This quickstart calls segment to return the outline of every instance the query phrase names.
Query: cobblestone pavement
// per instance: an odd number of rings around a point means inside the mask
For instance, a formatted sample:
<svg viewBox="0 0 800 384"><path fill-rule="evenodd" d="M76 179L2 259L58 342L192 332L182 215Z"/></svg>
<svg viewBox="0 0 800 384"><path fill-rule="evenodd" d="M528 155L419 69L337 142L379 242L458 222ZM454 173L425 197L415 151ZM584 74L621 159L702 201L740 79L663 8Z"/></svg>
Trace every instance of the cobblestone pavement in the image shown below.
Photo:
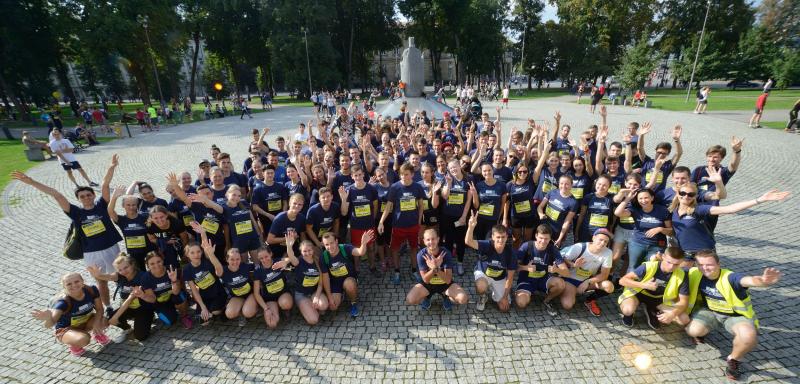
<svg viewBox="0 0 800 384"><path fill-rule="evenodd" d="M326 316L318 326L308 327L297 312L275 330L267 330L259 318L242 329L229 322L205 328L160 330L143 344L132 342L104 347L92 344L84 358L75 358L28 314L34 308L44 307L57 291L60 274L83 269L83 263L65 260L58 253L69 222L49 197L13 181L2 194L3 214L0 229L6 236L0 253L0 267L7 272L1 286L0 382L104 382L139 383L184 381L189 382L396 382L400 381L507 382L723 382L724 359L730 351L731 336L715 332L705 345L694 347L681 330L673 326L654 332L645 326L641 311L631 331L620 324L614 297L601 300L602 316L596 319L581 307L552 319L543 310L540 297L528 308L502 315L491 303L484 312L477 312L470 274L456 278L473 296L469 305L443 313L436 298L429 314L402 304L412 280L405 274L400 289L383 280L367 276L361 282L362 316L352 320L344 313ZM781 204L765 204L736 216L722 217L717 232L723 265L737 271L760 273L767 265L779 268L786 274L778 286L768 290L753 290L753 300L762 323L760 345L746 358L744 380L799 382L800 362L796 352L800 343L798 297L800 238L796 229L798 199L794 197ZM134 179L147 180L162 192L167 171L193 170L213 142L232 155L236 165L244 160L251 128L273 127L269 138L294 135L296 123L310 119L310 108L279 107L272 113L258 114L251 120L228 118L196 123L106 143L77 156L93 178L99 181L113 152L121 155L115 184L128 184ZM729 203L755 197L770 188L799 190L800 175L797 171L799 137L772 130L750 130L743 124L706 116L652 110L611 107L609 121L615 138L628 121L654 120L656 131L647 138L650 151L675 122L684 125L685 166L700 165L707 146L720 142L728 147L732 134L745 138L742 167L729 184ZM536 100L515 102L503 114L507 129L525 124L525 118L550 119L555 109L560 109L566 122L580 131L596 120L583 105ZM29 171L31 176L71 196L68 180L55 162L47 162ZM638 370L631 360L641 352L653 357L650 369Z"/></svg>

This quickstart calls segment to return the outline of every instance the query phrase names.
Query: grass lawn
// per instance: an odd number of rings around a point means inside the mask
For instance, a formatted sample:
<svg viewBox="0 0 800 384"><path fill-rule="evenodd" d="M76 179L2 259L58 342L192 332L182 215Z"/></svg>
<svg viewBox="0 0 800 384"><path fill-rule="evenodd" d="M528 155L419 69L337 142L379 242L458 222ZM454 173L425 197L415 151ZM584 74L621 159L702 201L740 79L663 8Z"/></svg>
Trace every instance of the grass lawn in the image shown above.
<svg viewBox="0 0 800 384"><path fill-rule="evenodd" d="M786 126L787 122L783 121L761 121L760 124L764 127L783 130Z"/></svg>
<svg viewBox="0 0 800 384"><path fill-rule="evenodd" d="M0 120L0 124L3 124L10 128L44 127L46 125L40 121L41 110L34 108L33 115L36 120L35 124L28 121ZM273 99L273 105L312 106L312 103L308 100L300 100L286 96L278 96ZM65 127L73 128L77 125L79 120L72 115L72 111L68 105L64 105L61 109L62 119ZM196 103L192 105L192 116L195 121L203 119L204 104L200 103ZM110 103L108 112L110 122L121 121L121 115L116 105ZM123 103L123 110L131 115L135 114L136 109L141 107L144 111L143 103L139 102ZM261 102L260 97L252 97L251 101L248 103L253 113L260 113L265 111L261 109ZM234 112L228 99L225 104L231 114ZM212 106L218 102L212 99ZM188 118L184 118L184 123L189 122Z"/></svg>
<svg viewBox="0 0 800 384"><path fill-rule="evenodd" d="M53 166L57 166L57 160L53 160L42 162L27 161L24 153L25 147L20 140L0 140L0 191L4 190L11 179L10 174L13 170L25 171L39 164L47 163ZM97 140L102 143L108 142L114 140L114 137L98 137ZM39 138L39 140L47 141L47 138Z"/></svg>
<svg viewBox="0 0 800 384"><path fill-rule="evenodd" d="M756 100L761 93L760 89L749 90L712 90L709 97L708 110L754 110ZM648 92L648 99L653 103L652 108L674 111L693 111L695 106L695 96L693 91L690 95L689 102L685 102L686 91L668 89ZM793 89L789 90L773 90L767 100L766 109L789 110L800 97L800 90Z"/></svg>

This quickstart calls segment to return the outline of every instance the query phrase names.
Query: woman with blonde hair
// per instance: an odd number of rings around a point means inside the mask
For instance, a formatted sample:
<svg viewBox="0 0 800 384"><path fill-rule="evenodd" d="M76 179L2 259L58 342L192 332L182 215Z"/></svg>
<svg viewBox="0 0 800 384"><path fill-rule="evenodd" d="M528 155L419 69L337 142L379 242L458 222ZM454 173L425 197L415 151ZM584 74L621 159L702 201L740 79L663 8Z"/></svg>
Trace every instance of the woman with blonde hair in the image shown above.
<svg viewBox="0 0 800 384"><path fill-rule="evenodd" d="M123 332L112 341L116 343L124 342L132 332L136 340L142 341L149 337L153 318L152 300L146 300L146 295L142 288L147 273L140 271L134 258L122 251L113 262L115 272L108 274L104 274L99 266L93 265L88 266L87 270L96 281L112 281L116 283L123 303L117 310L110 312L109 323L120 328ZM128 320L133 320L133 328L128 324Z"/></svg>
<svg viewBox="0 0 800 384"><path fill-rule="evenodd" d="M82 356L85 352L85 347L89 344L92 338L99 344L105 345L111 342L104 332L106 326L102 315L104 307L97 286L85 286L83 278L79 273L68 273L61 278L61 283L63 287L63 296L56 301L52 308L43 310L34 310L31 315L36 319L42 321L45 328L54 327L56 340L68 346L70 353L74 356ZM93 337L89 334L93 332Z"/></svg>

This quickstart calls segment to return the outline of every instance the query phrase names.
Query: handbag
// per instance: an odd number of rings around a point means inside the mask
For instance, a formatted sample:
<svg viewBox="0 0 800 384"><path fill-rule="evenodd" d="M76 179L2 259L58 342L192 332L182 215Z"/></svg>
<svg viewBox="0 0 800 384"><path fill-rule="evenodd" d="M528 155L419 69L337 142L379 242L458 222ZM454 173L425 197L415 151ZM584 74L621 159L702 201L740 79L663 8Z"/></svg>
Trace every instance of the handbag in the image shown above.
<svg viewBox="0 0 800 384"><path fill-rule="evenodd" d="M79 260L84 258L83 251L80 239L80 232L74 223L72 223L69 229L62 249L62 253L67 259L74 260Z"/></svg>

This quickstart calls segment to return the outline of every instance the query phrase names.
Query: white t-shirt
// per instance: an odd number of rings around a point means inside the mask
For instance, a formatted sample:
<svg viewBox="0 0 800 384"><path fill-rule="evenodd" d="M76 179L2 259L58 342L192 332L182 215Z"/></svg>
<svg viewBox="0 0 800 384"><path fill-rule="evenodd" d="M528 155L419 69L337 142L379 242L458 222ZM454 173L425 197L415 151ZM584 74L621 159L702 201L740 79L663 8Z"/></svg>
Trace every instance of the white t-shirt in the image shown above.
<svg viewBox="0 0 800 384"><path fill-rule="evenodd" d="M508 88L504 88L502 91L502 98L506 99L507 98L509 97L509 90Z"/></svg>
<svg viewBox="0 0 800 384"><path fill-rule="evenodd" d="M50 141L49 146L53 152L62 151L69 149L74 149L74 145L67 139L63 138L59 140L54 140ZM69 163L77 161L75 155L71 152L63 152L62 155L65 160ZM59 160L63 164L65 163L59 157Z"/></svg>
<svg viewBox="0 0 800 384"><path fill-rule="evenodd" d="M573 262L582 256L585 262L581 268L575 267L570 268L570 274L571 278L581 281L587 280L598 273L601 268L611 268L612 264L612 252L609 248L605 247L599 254L595 254L589 251L589 243L579 243L571 246L561 252L562 258Z"/></svg>

